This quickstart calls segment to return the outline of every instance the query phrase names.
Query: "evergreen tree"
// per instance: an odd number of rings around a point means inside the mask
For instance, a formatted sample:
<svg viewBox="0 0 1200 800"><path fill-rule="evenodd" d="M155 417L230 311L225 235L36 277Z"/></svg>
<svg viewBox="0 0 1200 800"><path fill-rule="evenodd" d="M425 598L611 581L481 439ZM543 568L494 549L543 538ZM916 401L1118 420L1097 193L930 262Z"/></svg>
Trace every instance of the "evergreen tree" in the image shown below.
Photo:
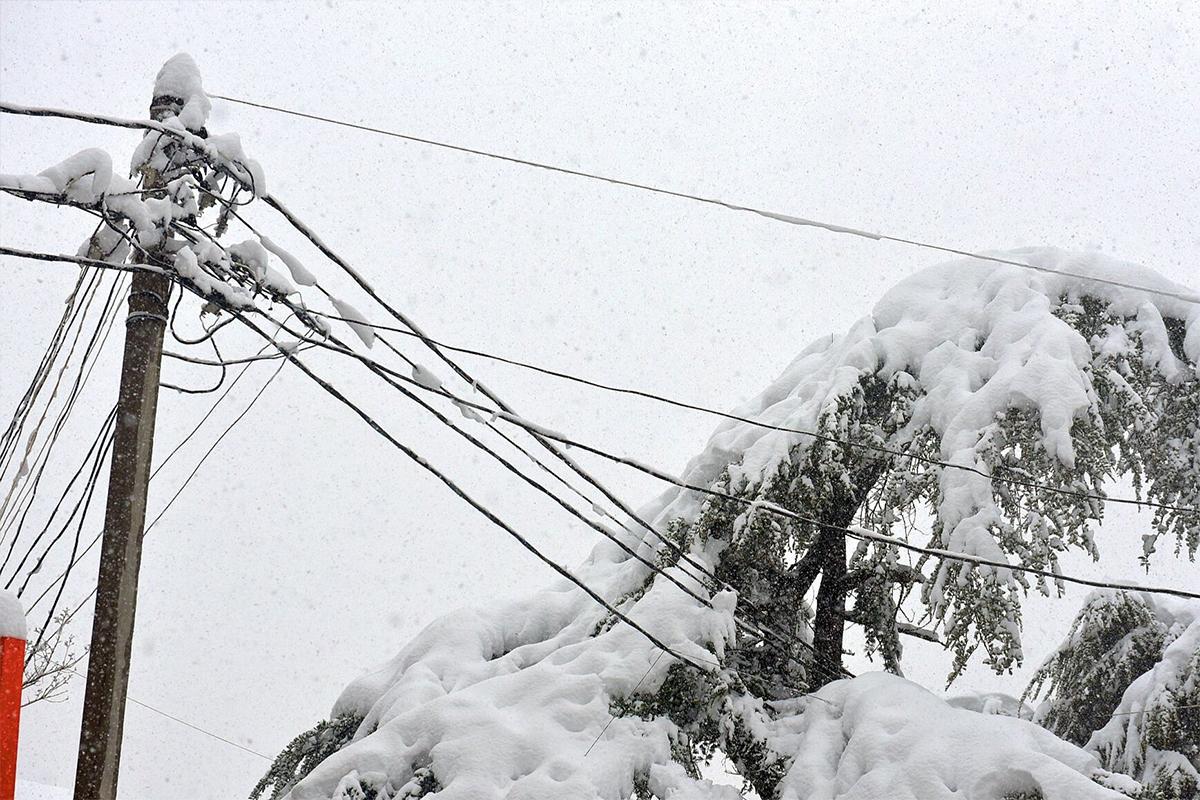
<svg viewBox="0 0 1200 800"><path fill-rule="evenodd" d="M1096 753L1106 768L1136 777L1145 786L1139 796L1145 800L1187 800L1200 794L1200 616L1194 606L1156 601L1149 596L1122 591L1094 592L1076 618L1067 638L1037 672L1026 693L1036 695L1046 690L1046 699L1036 713L1036 721L1065 739Z"/></svg>
<svg viewBox="0 0 1200 800"><path fill-rule="evenodd" d="M932 268L903 282L845 334L814 343L741 414L767 424L725 423L682 478L723 496L674 489L639 512L659 533L716 574L721 583L700 580L672 549L633 525L617 533L674 577L712 595L712 609L696 602L612 545L600 545L576 575L673 648L670 658L567 584L499 609L447 617L423 632L389 664L349 687L334 710L364 717L355 740L295 786L295 798L328 797L349 772L380 772L396 787L428 768L441 787L503 797L508 787L558 780L565 796L664 797L672 791L701 791L697 765L720 748L761 797L806 796L788 788L789 775L802 773L793 739L777 736L786 702L839 676L847 624L862 627L869 654L898 674L903 663L902 633L936 636L953 652L955 675L980 647L993 670L1007 671L1022 660L1020 608L1024 593L1062 590L1042 577L950 559L910 558L896 544L908 542L1054 573L1070 548L1100 558L1092 533L1103 518L1105 489L1117 476L1130 476L1138 494L1160 505L1142 539L1145 564L1169 541L1177 554L1194 555L1200 540L1200 458L1200 312L1184 301L1078 278L967 261ZM1179 292L1183 290L1136 266L1045 249L1012 256L1045 267ZM854 525L891 536L898 542L846 542ZM1087 775L1092 762L1080 753L1061 756ZM462 756L501 740L499 756ZM579 752L560 764L564 742L577 740ZM1071 722L1073 737L1098 719ZM579 762L590 738L600 735L586 762ZM681 663L674 654L711 667L698 670ZM1125 667L1131 677L1142 664L1135 659ZM734 616L755 620L738 630Z"/></svg>

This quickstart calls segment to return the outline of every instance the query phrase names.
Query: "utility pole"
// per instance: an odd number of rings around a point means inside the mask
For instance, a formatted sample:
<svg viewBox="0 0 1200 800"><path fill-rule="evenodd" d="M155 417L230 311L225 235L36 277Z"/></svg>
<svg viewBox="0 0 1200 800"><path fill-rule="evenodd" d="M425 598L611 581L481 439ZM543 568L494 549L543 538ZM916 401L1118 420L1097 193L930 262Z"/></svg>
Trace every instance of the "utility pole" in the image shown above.
<svg viewBox="0 0 1200 800"><path fill-rule="evenodd" d="M74 796L74 800L116 800L127 690L157 403L162 351L171 282L166 274L134 271L128 302L123 362L91 640ZM182 99L157 95L151 102L151 117L157 121L180 111ZM164 267L171 263L164 241L147 255L137 254L134 262ZM165 186L165 176L147 170L144 188L153 189Z"/></svg>

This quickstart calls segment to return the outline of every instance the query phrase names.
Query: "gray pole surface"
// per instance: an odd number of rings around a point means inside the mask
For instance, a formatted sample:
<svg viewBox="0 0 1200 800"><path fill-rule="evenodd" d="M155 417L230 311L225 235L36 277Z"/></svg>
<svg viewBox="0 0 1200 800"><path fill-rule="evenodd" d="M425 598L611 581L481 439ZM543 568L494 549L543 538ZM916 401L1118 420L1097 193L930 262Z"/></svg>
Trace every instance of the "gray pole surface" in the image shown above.
<svg viewBox="0 0 1200 800"><path fill-rule="evenodd" d="M149 478L152 454L162 350L171 281L163 274L134 272L130 293L123 361L88 667L74 795L74 800L116 800L120 757ZM155 120L180 109L174 98L154 98L150 111ZM147 258L138 256L135 261L169 265L162 245ZM147 175L146 189L165 185L162 175Z"/></svg>

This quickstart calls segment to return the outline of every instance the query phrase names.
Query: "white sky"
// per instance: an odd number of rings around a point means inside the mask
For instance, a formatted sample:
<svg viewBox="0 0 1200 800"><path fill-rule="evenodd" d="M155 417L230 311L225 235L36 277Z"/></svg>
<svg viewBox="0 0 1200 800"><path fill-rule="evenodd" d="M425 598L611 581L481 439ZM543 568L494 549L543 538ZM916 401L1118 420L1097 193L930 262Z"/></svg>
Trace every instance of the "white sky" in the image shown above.
<svg viewBox="0 0 1200 800"><path fill-rule="evenodd" d="M809 217L974 249L1044 244L1104 250L1196 287L1200 172L1200 12L1186 4L1038 4L946 11L902 4L585 5L155 4L0 3L0 96L7 101L144 117L157 67L179 49L195 56L209 90ZM793 227L701 205L216 102L210 130L241 132L247 151L263 163L271 189L434 336L726 409L753 395L815 336L850 326L898 278L943 259L932 253ZM285 370L146 540L130 695L268 755L324 715L343 685L447 609L514 596L548 579L546 569L298 375ZM715 420L463 358L528 418L676 472L712 430ZM127 716L121 787L129 798L243 797L267 764L132 704ZM418 449L454 474L561 563L577 562L593 544L593 533L551 509L357 373L340 368L337 380ZM0 259L0 409L13 408L40 355L74 276L70 267ZM128 159L137 133L69 122L0 116L0 171L33 173L89 145ZM68 786L72 779L83 681L64 705L35 704L25 715L20 767L23 778ZM90 230L84 215L0 199L0 242L71 253ZM1131 564L1146 519L1126 512L1105 525L1108 561L1074 571L1180 585L1200 580L1196 565L1163 561L1149 579ZM270 373L259 366L151 490L151 514L163 505L211 441ZM1082 593L1027 607L1030 668L1064 632ZM252 208L252 219L378 322L371 306L266 208ZM116 338L69 432L78 451L115 397ZM213 399L162 395L158 429L159 457L191 428ZM659 490L652 482L598 463L594 468L636 506ZM909 663L909 677L940 687L947 660L924 650ZM97 564L89 559L66 592L73 605L90 590ZM961 686L1018 688L1028 674L997 681L974 669ZM170 371L196 386L213 378L201 368Z"/></svg>

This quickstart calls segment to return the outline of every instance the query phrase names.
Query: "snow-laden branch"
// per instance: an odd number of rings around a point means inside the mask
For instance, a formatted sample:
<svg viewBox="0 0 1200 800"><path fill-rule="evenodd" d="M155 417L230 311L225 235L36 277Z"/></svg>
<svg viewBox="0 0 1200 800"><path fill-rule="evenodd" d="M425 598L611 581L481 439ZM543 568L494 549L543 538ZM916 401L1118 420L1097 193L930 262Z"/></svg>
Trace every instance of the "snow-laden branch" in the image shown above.
<svg viewBox="0 0 1200 800"><path fill-rule="evenodd" d="M774 563L781 539L801 555L823 528L871 540L850 555L856 606L842 613L872 629L884 614L898 633L891 587L919 587L937 625L906 628L963 650L977 636L999 667L1019 657L1020 596L1034 575L1048 586L1058 578L1057 555L1072 546L1088 549L1105 482L1117 471L1140 471L1143 491L1185 510L1198 502L1195 432L1187 433L1188 416L1171 410L1195 395L1200 338L1196 309L1175 299L1109 287L1096 294L1094 282L962 262L935 268L897 287L848 332L810 346L742 415L789 431L732 421L722 426L669 492L637 512L755 602L774 611L773 626L806 635L807 608L785 592L789 562ZM764 798L859 797L839 780L853 772L865 792L893 785L923 797L922 780L979 792L1114 799L1137 783L1107 772L1096 757L1025 721L956 710L901 679L873 676L831 683L813 698L788 705L788 681L803 681L815 667L798 647L795 664L777 665L750 628L713 638L711 611L606 543L579 570L580 577L657 635L663 624L722 658L726 669L706 676L681 670L565 586L506 607L468 612L441 619L413 640L396 659L348 687L332 714L361 724L314 768L283 759L263 788L292 789L292 798L446 796L494 797L551 792L580 797L732 797L730 788L710 786L695 775L695 761L712 746L724 751ZM1154 276L1106 259L1038 250L1037 260L1162 285ZM841 445L839 439L866 441L968 465L977 473L917 463ZM897 521L921 503L936 519L928 544L912 545ZM1000 465L1077 493L1057 495L988 480ZM856 496L864 488L863 525L827 523L831 499ZM1157 525L1188 535L1195 517L1163 507ZM908 567L894 559L901 544L945 560ZM648 536L642 546L676 571L683 564ZM1163 444L1176 454L1171 475L1155 459ZM933 766L916 773L905 772L906 756ZM412 383L442 394L444 385L413 377ZM455 397L482 418L492 409ZM534 424L509 413L496 416L520 427ZM817 430L831 438L818 441L795 430ZM880 744L899 731L894 751Z"/></svg>

